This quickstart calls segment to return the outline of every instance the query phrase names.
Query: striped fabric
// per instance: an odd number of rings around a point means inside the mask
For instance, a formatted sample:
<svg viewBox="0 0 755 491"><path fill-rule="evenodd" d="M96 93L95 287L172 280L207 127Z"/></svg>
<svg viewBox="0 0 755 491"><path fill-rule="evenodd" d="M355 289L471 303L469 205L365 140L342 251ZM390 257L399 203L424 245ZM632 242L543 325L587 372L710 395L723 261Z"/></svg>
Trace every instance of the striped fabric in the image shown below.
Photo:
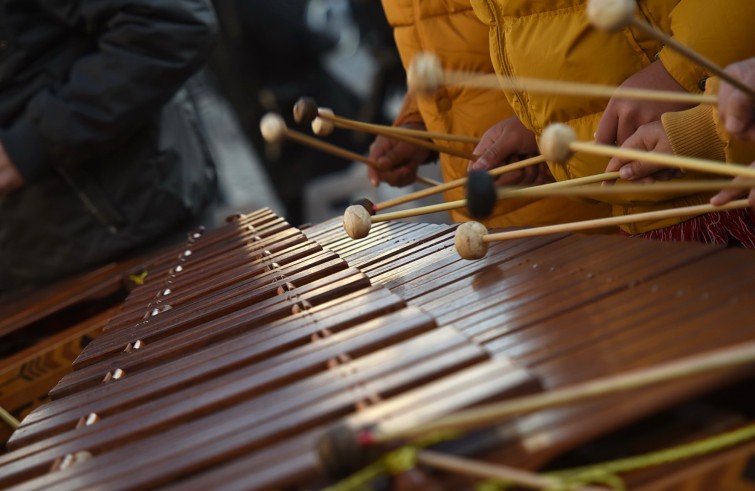
<svg viewBox="0 0 755 491"><path fill-rule="evenodd" d="M683 241L694 241L708 244L729 245L735 246L740 245L749 249L755 249L755 211L750 208L704 214L675 225L639 234L631 235L631 237L640 237L654 240L678 242ZM630 235L623 232L624 235Z"/></svg>

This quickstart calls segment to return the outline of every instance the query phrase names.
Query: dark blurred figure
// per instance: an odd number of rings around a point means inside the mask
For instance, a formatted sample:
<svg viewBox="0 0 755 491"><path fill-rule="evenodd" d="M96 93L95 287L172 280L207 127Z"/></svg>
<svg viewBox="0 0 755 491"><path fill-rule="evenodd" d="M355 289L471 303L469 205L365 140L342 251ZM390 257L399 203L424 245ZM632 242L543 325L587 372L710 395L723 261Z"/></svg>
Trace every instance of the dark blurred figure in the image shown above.
<svg viewBox="0 0 755 491"><path fill-rule="evenodd" d="M266 112L280 113L291 128L310 133L310 128L299 128L293 120L292 111L295 102L302 96L312 96L320 106L331 108L337 115L374 122L379 115L372 107L380 104L362 100L327 70L322 60L336 47L337 40L325 33L312 31L305 18L310 0L213 0L220 20L221 29L220 44L209 64L212 73L221 93L229 100L246 134L257 150L276 189L287 210L287 219L296 226L303 221L302 191L307 182L316 177L345 169L350 162L292 142L272 146L265 143L259 132L259 121ZM363 17L372 33L383 29L390 34L379 2L372 2L377 9L370 7L370 2L354 2L354 13L371 12ZM326 140L341 147L365 153L370 140L347 131L337 130ZM389 45L394 51L392 38Z"/></svg>
<svg viewBox="0 0 755 491"><path fill-rule="evenodd" d="M359 27L363 43L371 52L376 64L376 70L369 97L364 103L360 114L362 120L380 124L391 124L396 115L391 113L390 102L394 101L398 106L402 102L406 89L406 76L393 35L393 31L386 18L382 3L374 0L351 0L351 5L355 21ZM374 136L365 134L364 138L370 143L374 140Z"/></svg>
<svg viewBox="0 0 755 491"><path fill-rule="evenodd" d="M210 0L102 0L95 2L83 0L4 0L0 7L0 295L43 284L133 251L190 224L211 200L215 189L215 175L199 127L188 79L201 67L213 48L216 23Z"/></svg>

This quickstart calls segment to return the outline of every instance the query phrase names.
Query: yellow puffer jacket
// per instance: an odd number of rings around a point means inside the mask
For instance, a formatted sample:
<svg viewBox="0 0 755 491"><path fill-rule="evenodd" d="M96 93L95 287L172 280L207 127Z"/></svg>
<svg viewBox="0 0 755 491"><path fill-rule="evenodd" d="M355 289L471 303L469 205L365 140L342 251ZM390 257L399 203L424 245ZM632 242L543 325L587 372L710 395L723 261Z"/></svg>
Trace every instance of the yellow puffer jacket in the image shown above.
<svg viewBox="0 0 755 491"><path fill-rule="evenodd" d="M586 0L552 0L547 2L527 0L470 0L475 12L488 27L491 56L496 72L510 76L523 76L604 84L617 86L658 57L671 75L690 92L700 92L701 81L709 74L672 50L664 47L641 31L629 27L615 33L601 32L590 25L585 13ZM755 55L755 44L752 29L752 20L755 16L755 0L640 0L638 13L654 26L722 66ZM607 100L533 94L522 91L505 91L507 99L522 122L538 135L551 123L562 122L569 124L581 140L591 140ZM707 202L704 196L643 196L638 194L610 200L614 216ZM557 181L603 172L608 164L606 158L577 154L565 165L549 165ZM629 233L639 233L679 223L686 218L676 218L622 227ZM688 178L700 178L690 172Z"/></svg>
<svg viewBox="0 0 755 491"><path fill-rule="evenodd" d="M491 74L493 70L488 49L488 28L477 19L468 0L381 0L387 17L394 29L395 39L405 68L419 51L429 51L437 54L445 68ZM423 121L428 130L454 134L480 137L484 131L498 122L513 115L511 108L499 91L483 90L455 86L444 88L432 95L408 96L394 125ZM604 204L590 204L559 198L535 200L508 200L497 205L493 217L484 222L488 227L533 226L606 216L611 212ZM466 177L468 161L462 158L441 154L441 163L444 181ZM447 201L464 199L464 188L457 188L446 192L444 196ZM451 211L453 221L469 221L466 209ZM439 142L472 153L474 144Z"/></svg>

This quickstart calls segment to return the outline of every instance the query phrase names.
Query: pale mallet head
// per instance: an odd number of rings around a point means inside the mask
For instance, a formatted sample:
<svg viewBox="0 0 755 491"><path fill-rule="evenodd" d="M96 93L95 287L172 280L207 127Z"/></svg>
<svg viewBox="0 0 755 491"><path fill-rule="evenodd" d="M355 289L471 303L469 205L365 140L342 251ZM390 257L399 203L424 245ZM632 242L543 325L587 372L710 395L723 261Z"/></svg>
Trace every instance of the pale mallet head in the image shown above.
<svg viewBox="0 0 755 491"><path fill-rule="evenodd" d="M548 126L541 135L539 141L539 145L541 153L548 161L560 163L564 163L569 160L573 152L569 146L576 140L576 134L572 128L565 124L561 123L555 123Z"/></svg>
<svg viewBox="0 0 755 491"><path fill-rule="evenodd" d="M348 236L355 240L367 237L371 228L372 221L370 214L364 206L360 205L350 205L345 211L343 218L343 226Z"/></svg>
<svg viewBox="0 0 755 491"><path fill-rule="evenodd" d="M488 232L486 227L482 224L478 222L465 222L457 228L454 241L455 247L458 253L463 259L474 260L483 258L486 254L488 249L488 244L482 239Z"/></svg>
<svg viewBox="0 0 755 491"><path fill-rule="evenodd" d="M285 136L287 127L285 122L281 116L273 113L268 113L261 119L260 126L260 130L263 137L267 142L273 143L281 141Z"/></svg>

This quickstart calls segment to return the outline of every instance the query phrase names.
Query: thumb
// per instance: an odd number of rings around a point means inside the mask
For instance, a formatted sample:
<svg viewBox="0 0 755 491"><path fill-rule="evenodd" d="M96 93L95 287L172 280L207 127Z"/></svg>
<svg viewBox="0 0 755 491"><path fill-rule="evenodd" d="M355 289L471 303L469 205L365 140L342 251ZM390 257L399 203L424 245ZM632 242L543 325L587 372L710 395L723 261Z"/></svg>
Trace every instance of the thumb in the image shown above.
<svg viewBox="0 0 755 491"><path fill-rule="evenodd" d="M745 132L748 127L752 125L755 118L755 107L750 99L745 95L736 91L731 97L727 112L725 126L727 131L734 134L740 134Z"/></svg>
<svg viewBox="0 0 755 491"><path fill-rule="evenodd" d="M498 166L505 161L505 159L510 153L507 140L501 139L493 141L482 153L478 153L482 150L478 147L474 152L481 156L470 165L470 170L489 170Z"/></svg>
<svg viewBox="0 0 755 491"><path fill-rule="evenodd" d="M630 181L650 177L655 173L668 167L666 167L661 165L639 161L632 161L619 169L619 175L622 179Z"/></svg>
<svg viewBox="0 0 755 491"><path fill-rule="evenodd" d="M380 183L381 182L379 174L374 168L370 167L368 167L368 176L369 180L374 187L377 187Z"/></svg>

